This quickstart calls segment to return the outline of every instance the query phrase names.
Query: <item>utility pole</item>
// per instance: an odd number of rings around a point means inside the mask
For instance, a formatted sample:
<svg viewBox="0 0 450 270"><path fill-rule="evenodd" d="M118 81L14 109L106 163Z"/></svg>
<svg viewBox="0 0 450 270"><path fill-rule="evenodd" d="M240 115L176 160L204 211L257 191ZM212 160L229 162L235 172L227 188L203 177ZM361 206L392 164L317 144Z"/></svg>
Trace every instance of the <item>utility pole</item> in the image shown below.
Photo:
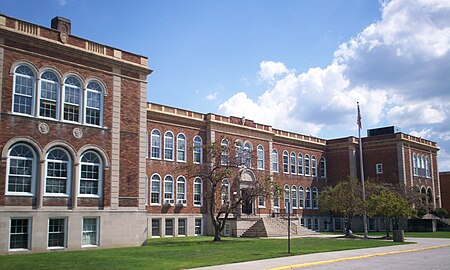
<svg viewBox="0 0 450 270"><path fill-rule="evenodd" d="M357 119L358 128L359 144L360 165L361 178L362 186L362 190L363 208L364 238L366 239L368 238L367 217L366 201L365 190L364 170L363 165L362 144L361 135L361 130L362 126L361 117L362 119L360 112L359 102L357 102L357 110L358 114Z"/></svg>

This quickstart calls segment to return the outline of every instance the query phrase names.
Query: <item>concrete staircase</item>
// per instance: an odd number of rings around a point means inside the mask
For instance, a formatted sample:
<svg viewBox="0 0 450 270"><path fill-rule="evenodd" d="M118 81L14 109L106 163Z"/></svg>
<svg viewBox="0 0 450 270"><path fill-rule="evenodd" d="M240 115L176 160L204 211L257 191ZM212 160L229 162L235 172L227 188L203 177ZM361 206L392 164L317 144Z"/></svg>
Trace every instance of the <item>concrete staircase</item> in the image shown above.
<svg viewBox="0 0 450 270"><path fill-rule="evenodd" d="M266 237L270 238L281 237L287 237L288 233L288 221L284 219L268 217L265 217L260 219L241 235L241 237ZM299 236L314 235L319 233L308 229L291 222L290 227L290 233L292 237Z"/></svg>

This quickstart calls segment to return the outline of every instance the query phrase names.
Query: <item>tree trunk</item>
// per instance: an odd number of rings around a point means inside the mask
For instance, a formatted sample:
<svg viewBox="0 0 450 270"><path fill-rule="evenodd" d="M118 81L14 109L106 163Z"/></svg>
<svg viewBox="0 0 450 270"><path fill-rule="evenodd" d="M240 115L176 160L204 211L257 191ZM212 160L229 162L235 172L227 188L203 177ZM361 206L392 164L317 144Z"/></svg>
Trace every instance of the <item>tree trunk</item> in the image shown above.
<svg viewBox="0 0 450 270"><path fill-rule="evenodd" d="M214 227L215 229L215 233L213 242L216 242L221 241L221 233L219 228L218 227Z"/></svg>
<svg viewBox="0 0 450 270"><path fill-rule="evenodd" d="M346 233L345 231L346 236L349 236L350 235L351 227L351 223L352 219L350 218L345 219L346 223L345 221L346 224L345 227L346 225Z"/></svg>

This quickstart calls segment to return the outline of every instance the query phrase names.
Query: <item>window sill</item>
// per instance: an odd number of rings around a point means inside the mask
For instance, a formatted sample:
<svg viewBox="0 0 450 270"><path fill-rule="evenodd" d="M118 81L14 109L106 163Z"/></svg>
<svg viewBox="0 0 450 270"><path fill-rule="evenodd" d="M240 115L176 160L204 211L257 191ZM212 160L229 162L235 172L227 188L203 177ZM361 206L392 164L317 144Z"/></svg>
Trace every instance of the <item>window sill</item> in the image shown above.
<svg viewBox="0 0 450 270"><path fill-rule="evenodd" d="M14 252L26 252L31 250L27 248L13 248L15 249L10 249L7 251Z"/></svg>
<svg viewBox="0 0 450 270"><path fill-rule="evenodd" d="M261 209L266 209L266 206L258 205L258 208Z"/></svg>
<svg viewBox="0 0 450 270"><path fill-rule="evenodd" d="M47 247L48 250L62 250L67 248L63 246L56 246L54 247Z"/></svg>
<svg viewBox="0 0 450 270"><path fill-rule="evenodd" d="M150 202L150 206L161 206L161 204L151 203Z"/></svg>
<svg viewBox="0 0 450 270"><path fill-rule="evenodd" d="M44 193L44 195L42 196L47 197L55 197L68 198L69 196L68 194L56 193Z"/></svg>
<svg viewBox="0 0 450 270"><path fill-rule="evenodd" d="M6 192L5 195L8 196L16 196L29 197L33 197L34 195L33 193L29 193L15 192Z"/></svg>
<svg viewBox="0 0 450 270"><path fill-rule="evenodd" d="M83 245L80 247L85 248L96 248L99 246L97 245Z"/></svg>
<svg viewBox="0 0 450 270"><path fill-rule="evenodd" d="M100 196L98 195L80 195L79 193L78 198L87 198L100 199Z"/></svg>

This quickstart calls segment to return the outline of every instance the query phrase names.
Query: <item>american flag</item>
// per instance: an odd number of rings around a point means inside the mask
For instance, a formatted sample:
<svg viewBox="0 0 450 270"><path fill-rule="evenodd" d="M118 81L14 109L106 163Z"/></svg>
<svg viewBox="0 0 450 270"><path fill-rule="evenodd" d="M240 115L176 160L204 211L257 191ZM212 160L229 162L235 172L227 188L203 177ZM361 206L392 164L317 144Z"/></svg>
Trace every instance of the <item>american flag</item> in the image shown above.
<svg viewBox="0 0 450 270"><path fill-rule="evenodd" d="M361 128L362 130L362 117L360 111L359 102L357 102L357 124L360 130Z"/></svg>

